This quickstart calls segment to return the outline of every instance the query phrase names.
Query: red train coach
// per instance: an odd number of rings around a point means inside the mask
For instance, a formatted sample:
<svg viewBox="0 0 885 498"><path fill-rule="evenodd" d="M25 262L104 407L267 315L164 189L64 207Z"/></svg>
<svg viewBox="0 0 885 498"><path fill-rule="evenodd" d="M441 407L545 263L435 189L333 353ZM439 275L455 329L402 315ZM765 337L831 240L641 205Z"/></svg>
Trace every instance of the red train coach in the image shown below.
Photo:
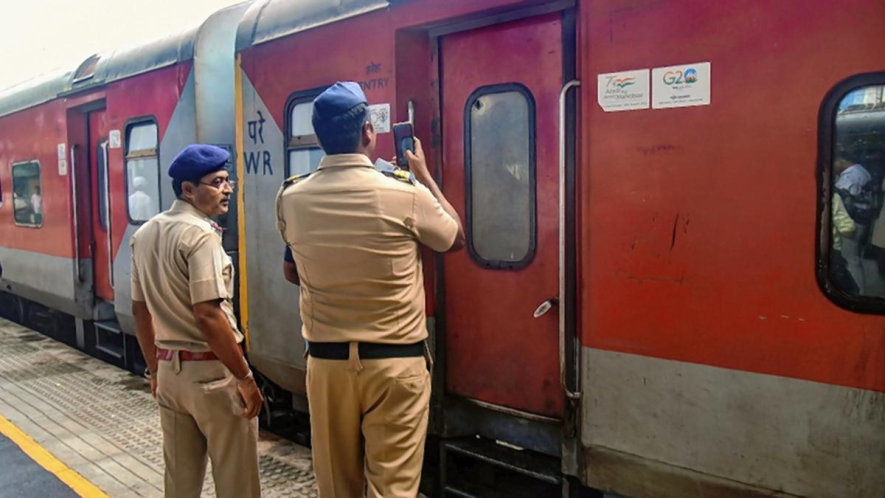
<svg viewBox="0 0 885 498"><path fill-rule="evenodd" d="M551 483L567 482L634 496L882 496L885 492L885 301L874 226L882 223L885 59L882 54L885 4L872 0L841 2L670 1L351 0L332 2L261 2L246 13L237 37L237 113L240 189L241 318L248 333L252 361L264 375L291 393L304 393L297 299L280 271L282 255L269 202L283 177L313 169L321 155L310 125L310 99L336 80L359 80L372 103L381 156L393 155L389 123L413 118L449 199L465 217L470 250L426 259L429 320L437 362L431 428L440 439L441 489L460 496L483 493L445 469L473 458ZM833 197L846 177L837 159L849 157L868 173L863 196ZM857 221L851 236L833 235L831 213L842 203Z"/></svg>

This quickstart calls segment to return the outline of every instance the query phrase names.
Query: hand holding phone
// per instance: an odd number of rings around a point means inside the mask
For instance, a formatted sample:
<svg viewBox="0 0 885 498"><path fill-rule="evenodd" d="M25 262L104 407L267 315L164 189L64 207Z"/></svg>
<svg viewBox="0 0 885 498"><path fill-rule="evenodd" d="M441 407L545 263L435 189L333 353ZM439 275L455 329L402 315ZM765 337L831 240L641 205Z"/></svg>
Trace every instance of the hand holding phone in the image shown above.
<svg viewBox="0 0 885 498"><path fill-rule="evenodd" d="M409 169L409 162L405 151L410 151L413 155L415 151L414 133L412 124L408 122L393 124L393 131L397 161L397 165L402 169Z"/></svg>

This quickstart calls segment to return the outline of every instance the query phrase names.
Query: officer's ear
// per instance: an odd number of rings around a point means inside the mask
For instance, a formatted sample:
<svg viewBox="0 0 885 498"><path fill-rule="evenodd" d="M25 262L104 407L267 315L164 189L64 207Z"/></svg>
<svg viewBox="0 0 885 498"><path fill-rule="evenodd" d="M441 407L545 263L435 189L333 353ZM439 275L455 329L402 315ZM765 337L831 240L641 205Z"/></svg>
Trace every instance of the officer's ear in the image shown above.
<svg viewBox="0 0 885 498"><path fill-rule="evenodd" d="M363 127L362 131L362 135L361 139L364 146L368 146L374 143L376 136L374 126L371 120L367 120Z"/></svg>
<svg viewBox="0 0 885 498"><path fill-rule="evenodd" d="M182 194L181 196L182 200L190 201L194 199L197 186L194 182L188 180L184 180L181 184L181 190Z"/></svg>

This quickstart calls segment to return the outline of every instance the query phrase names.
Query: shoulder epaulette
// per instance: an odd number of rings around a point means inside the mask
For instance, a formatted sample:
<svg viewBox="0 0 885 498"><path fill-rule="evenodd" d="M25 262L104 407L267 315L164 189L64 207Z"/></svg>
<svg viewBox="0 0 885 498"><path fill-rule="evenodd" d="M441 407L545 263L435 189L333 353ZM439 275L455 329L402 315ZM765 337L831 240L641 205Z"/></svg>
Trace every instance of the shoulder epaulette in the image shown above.
<svg viewBox="0 0 885 498"><path fill-rule="evenodd" d="M380 172L384 175L406 183L415 184L415 177L411 172L399 169L395 170L379 169Z"/></svg>
<svg viewBox="0 0 885 498"><path fill-rule="evenodd" d="M285 180L282 185L283 188L293 185L303 180L308 177L316 171L311 171L306 173L291 176Z"/></svg>

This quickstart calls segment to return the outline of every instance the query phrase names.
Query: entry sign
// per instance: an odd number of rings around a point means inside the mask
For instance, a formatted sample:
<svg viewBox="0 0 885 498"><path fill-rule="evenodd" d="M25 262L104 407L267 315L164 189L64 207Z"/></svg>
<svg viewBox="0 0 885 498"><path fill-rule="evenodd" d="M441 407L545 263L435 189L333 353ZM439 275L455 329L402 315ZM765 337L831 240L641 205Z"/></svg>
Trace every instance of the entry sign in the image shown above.
<svg viewBox="0 0 885 498"><path fill-rule="evenodd" d="M702 62L693 64L656 68L652 70L653 109L659 109L681 107L711 105L711 62Z"/></svg>
<svg viewBox="0 0 885 498"><path fill-rule="evenodd" d="M641 109L648 109L650 100L649 83L649 69L602 74L598 74L598 104L606 112L612 112Z"/></svg>

